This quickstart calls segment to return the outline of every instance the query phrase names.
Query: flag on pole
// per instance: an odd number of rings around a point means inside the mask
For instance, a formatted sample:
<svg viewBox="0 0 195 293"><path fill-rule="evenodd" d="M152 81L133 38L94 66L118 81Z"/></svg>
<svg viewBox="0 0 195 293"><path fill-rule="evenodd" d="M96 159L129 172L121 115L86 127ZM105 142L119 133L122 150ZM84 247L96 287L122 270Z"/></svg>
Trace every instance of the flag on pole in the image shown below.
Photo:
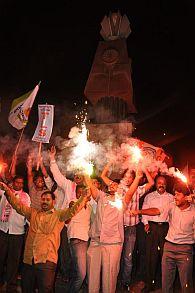
<svg viewBox="0 0 195 293"><path fill-rule="evenodd" d="M23 129L26 125L27 124L29 115L36 96L39 89L40 82L34 89L25 94L18 98L13 100L11 107L11 108L8 119L9 123L15 128L19 130Z"/></svg>
<svg viewBox="0 0 195 293"><path fill-rule="evenodd" d="M32 140L41 143L49 143L50 138L52 133L53 126L54 110L54 105L50 105L46 104L47 105L38 105L38 109L39 119L37 127L33 136Z"/></svg>

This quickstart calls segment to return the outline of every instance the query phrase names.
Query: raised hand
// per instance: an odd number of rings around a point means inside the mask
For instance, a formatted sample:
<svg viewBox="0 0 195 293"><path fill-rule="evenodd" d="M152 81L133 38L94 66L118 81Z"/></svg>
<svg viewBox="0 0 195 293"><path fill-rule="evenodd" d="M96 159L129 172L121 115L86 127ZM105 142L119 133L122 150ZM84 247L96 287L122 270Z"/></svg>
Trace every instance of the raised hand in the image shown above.
<svg viewBox="0 0 195 293"><path fill-rule="evenodd" d="M48 150L48 155L49 153L50 160L55 160L56 150L55 146L52 146L50 150Z"/></svg>
<svg viewBox="0 0 195 293"><path fill-rule="evenodd" d="M4 182L0 182L0 189L5 190L6 190L7 186Z"/></svg>
<svg viewBox="0 0 195 293"><path fill-rule="evenodd" d="M32 154L29 154L27 158L27 167L32 168Z"/></svg>

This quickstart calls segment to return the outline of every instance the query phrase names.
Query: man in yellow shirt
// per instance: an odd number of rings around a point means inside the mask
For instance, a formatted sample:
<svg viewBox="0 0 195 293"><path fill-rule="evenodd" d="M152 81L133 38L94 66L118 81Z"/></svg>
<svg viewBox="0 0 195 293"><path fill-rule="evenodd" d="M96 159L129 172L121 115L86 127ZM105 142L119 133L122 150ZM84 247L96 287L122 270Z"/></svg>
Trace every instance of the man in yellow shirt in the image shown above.
<svg viewBox="0 0 195 293"><path fill-rule="evenodd" d="M54 283L55 272L58 256L58 250L60 243L60 233L64 225L64 222L71 218L75 215L85 206L89 199L89 196L84 197L80 197L78 201L70 208L61 210L54 210L55 199L55 195L49 191L44 192L41 197L41 212L31 207L28 207L21 203L15 196L9 187L0 181L0 188L4 190L7 199L15 210L20 214L26 217L30 224L29 230L25 244L24 257L24 273L22 279L22 289L24 293L33 291L34 280L36 277L39 292L43 293L46 292L52 292Z"/></svg>

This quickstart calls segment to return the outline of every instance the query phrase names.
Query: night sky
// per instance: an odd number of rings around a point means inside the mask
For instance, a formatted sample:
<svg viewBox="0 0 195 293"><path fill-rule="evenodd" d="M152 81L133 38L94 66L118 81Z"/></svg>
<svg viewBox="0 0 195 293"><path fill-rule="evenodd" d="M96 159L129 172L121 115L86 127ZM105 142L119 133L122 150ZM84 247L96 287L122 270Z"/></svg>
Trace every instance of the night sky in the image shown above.
<svg viewBox="0 0 195 293"><path fill-rule="evenodd" d="M104 16L119 9L122 15L126 14L130 22L132 33L127 39L128 53L132 61L132 77L134 92L134 102L138 111L134 118L136 129L134 135L151 143L161 146L173 156L175 161L181 165L188 161L195 165L195 133L194 129L195 125L195 48L193 44L195 25L194 20L195 8L194 1L156 0L129 0L116 2L112 1L93 1L89 4L85 1L54 1L50 4L46 1L22 1L0 0L0 96L2 100L1 127L1 134L15 131L5 121L12 100L34 87L41 79L42 83L29 122L29 133L34 131L37 123L36 118L36 108L38 103L52 103L56 104L55 133L61 132L72 124L75 108L74 103L81 103L84 99L84 90L98 43L102 38L99 33L101 28L100 23Z"/></svg>

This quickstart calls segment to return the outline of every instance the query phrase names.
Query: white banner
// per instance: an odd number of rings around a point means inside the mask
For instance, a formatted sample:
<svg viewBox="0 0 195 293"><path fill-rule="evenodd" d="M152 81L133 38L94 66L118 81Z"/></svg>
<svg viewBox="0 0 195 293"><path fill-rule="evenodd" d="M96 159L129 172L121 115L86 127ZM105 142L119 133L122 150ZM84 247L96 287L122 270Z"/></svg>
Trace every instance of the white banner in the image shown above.
<svg viewBox="0 0 195 293"><path fill-rule="evenodd" d="M39 121L36 129L32 139L33 141L45 143L49 143L49 141L51 136L53 125L54 109L54 105L49 105L45 104L47 105L38 105L38 109Z"/></svg>

